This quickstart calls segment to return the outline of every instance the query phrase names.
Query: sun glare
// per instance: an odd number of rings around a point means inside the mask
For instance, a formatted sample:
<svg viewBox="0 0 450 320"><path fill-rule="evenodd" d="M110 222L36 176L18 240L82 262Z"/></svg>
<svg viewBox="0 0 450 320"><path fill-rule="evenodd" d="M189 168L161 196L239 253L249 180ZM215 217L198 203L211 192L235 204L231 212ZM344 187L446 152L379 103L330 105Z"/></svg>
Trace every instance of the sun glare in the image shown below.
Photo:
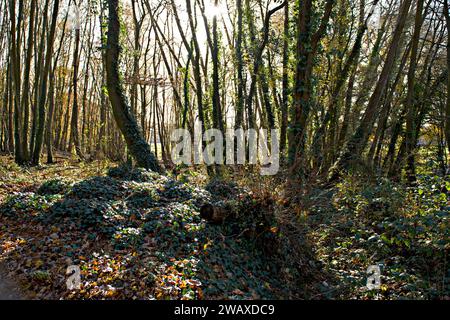
<svg viewBox="0 0 450 320"><path fill-rule="evenodd" d="M205 6L205 12L206 16L211 18L216 17L220 17L226 14L227 14L227 9L225 5L223 4L214 5L213 1L211 0L210 1L206 1Z"/></svg>

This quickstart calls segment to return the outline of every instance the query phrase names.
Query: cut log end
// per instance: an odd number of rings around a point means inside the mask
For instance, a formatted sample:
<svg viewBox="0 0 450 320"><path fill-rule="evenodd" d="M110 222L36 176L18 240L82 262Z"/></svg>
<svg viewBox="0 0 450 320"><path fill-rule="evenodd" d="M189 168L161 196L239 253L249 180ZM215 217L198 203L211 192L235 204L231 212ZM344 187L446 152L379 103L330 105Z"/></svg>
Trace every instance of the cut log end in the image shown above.
<svg viewBox="0 0 450 320"><path fill-rule="evenodd" d="M200 212L200 216L207 221L216 224L222 224L225 220L227 216L227 211L220 207L215 206L211 204L206 204L201 207Z"/></svg>

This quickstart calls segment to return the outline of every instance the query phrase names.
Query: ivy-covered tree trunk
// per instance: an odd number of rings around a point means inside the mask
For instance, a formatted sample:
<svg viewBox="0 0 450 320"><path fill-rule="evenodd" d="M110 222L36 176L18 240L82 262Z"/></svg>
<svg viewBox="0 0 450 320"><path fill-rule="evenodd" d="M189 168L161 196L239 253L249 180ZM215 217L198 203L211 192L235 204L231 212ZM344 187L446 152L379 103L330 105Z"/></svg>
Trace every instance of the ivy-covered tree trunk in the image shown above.
<svg viewBox="0 0 450 320"><path fill-rule="evenodd" d="M320 21L320 24L316 31L312 30L314 11L313 0L298 0L297 35L297 39L296 56L297 60L295 76L295 84L293 92L292 122L289 133L289 157L290 169L293 174L292 179L297 175L302 176L305 172L305 147L307 127L311 109L312 81L312 75L314 64L314 57L317 52L320 41L325 34L334 4L336 0L327 0L325 6L323 15Z"/></svg>
<svg viewBox="0 0 450 320"><path fill-rule="evenodd" d="M295 77L295 85L293 95L292 123L289 134L289 161L294 172L299 168L300 156L303 156L305 137L305 130L310 108L309 104L311 89L312 55L309 52L311 45L311 23L313 11L312 0L299 0L298 3L300 13L297 22L297 42L296 55L297 61Z"/></svg>
<svg viewBox="0 0 450 320"><path fill-rule="evenodd" d="M448 76L447 79L447 95L446 110L445 114L446 118L445 129L445 134L447 142L447 147L450 153L450 76ZM444 0L444 13L446 21L447 29L447 69L450 70L450 20L449 5L448 0Z"/></svg>
<svg viewBox="0 0 450 320"><path fill-rule="evenodd" d="M213 109L213 122L214 128L221 130L223 133L224 127L222 109L220 98L219 67L220 60L219 53L219 35L217 19L217 14L213 18L213 46L212 50L213 72L213 99L212 103ZM214 5L218 7L218 0L215 0Z"/></svg>
<svg viewBox="0 0 450 320"><path fill-rule="evenodd" d="M237 71L237 92L236 113L235 128L237 129L241 128L243 124L244 106L244 74L243 70L244 66L243 57L242 47L243 37L243 17L242 0L236 0L237 20L237 34L235 48L235 55Z"/></svg>
<svg viewBox="0 0 450 320"><path fill-rule="evenodd" d="M290 23L289 19L290 7L288 1L284 10L284 22L283 45L283 60L282 93L281 119L280 134L280 150L283 154L286 150L287 138L288 114L289 92L289 39L290 31L289 33Z"/></svg>
<svg viewBox="0 0 450 320"><path fill-rule="evenodd" d="M415 121L417 110L416 111L415 76L417 64L420 33L423 19L422 20L422 15L424 0L418 0L416 10L414 34L412 40L412 46L410 58L410 63L408 73L408 89L406 101L406 107L408 111L406 122L406 130L405 137L407 161L407 178L410 183L415 182L416 178L415 158L414 154L415 146Z"/></svg>
<svg viewBox="0 0 450 320"><path fill-rule="evenodd" d="M132 113L123 89L119 74L119 57L121 49L119 41L120 28L119 11L119 0L108 0L109 10L109 21L108 28L107 47L105 56L106 62L107 84L108 94L111 104L114 117L120 130L123 135L130 153L136 161L138 166L158 172L162 171L154 155L151 151L149 145L144 138L141 130L138 125L134 116Z"/></svg>

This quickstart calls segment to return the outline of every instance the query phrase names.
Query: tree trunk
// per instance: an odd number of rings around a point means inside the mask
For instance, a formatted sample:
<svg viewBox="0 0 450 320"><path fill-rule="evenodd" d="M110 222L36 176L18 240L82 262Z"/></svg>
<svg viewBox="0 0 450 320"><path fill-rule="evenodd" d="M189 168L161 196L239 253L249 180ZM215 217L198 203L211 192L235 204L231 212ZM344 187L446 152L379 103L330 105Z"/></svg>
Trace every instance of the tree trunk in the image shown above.
<svg viewBox="0 0 450 320"><path fill-rule="evenodd" d="M244 77L243 70L244 66L242 49L243 35L243 17L242 0L237 0L236 4L237 16L237 33L235 53L236 57L237 71L237 97L236 110L235 129L241 128L243 124L244 106Z"/></svg>
<svg viewBox="0 0 450 320"><path fill-rule="evenodd" d="M21 126L21 97L20 93L21 89L20 73L20 42L21 44L20 35L20 28L23 10L23 2L19 2L19 12L16 26L16 0L10 0L10 9L11 31L11 48L10 53L12 77L13 81L12 83L14 102L14 129L15 151L15 162L20 165L24 164L24 159L21 138L21 134L20 130Z"/></svg>
<svg viewBox="0 0 450 320"><path fill-rule="evenodd" d="M31 3L30 8L29 29L27 50L24 75L23 92L22 108L24 116L23 118L22 137L22 146L24 161L29 163L30 157L28 147L28 132L30 113L29 102L30 80L30 76L31 62L33 51L35 34L34 33L34 23L37 1L38 0L32 0Z"/></svg>
<svg viewBox="0 0 450 320"><path fill-rule="evenodd" d="M106 57L106 65L108 93L112 108L114 117L119 128L127 144L129 151L136 161L138 166L158 172L162 171L154 155L151 151L149 145L145 140L141 131L131 111L126 99L123 89L119 74L119 55L121 50L119 42L120 26L119 13L119 0L108 0L109 10L109 18Z"/></svg>
<svg viewBox="0 0 450 320"><path fill-rule="evenodd" d="M450 76L448 76L447 79L447 99L445 113L446 118L445 125L445 134L447 142L447 147L450 153ZM444 13L446 21L447 29L447 69L450 70L450 21L449 4L448 0L444 0Z"/></svg>
<svg viewBox="0 0 450 320"><path fill-rule="evenodd" d="M78 94L78 81L79 59L80 37L80 28L79 21L76 21L75 32L75 47L73 55L73 102L72 107L71 130L70 128L72 139L76 152L77 156L83 161L84 157L81 147L79 132L78 123L79 117ZM76 0L74 5L77 6ZM80 10L77 7L76 10ZM86 73L88 72L86 69Z"/></svg>
<svg viewBox="0 0 450 320"><path fill-rule="evenodd" d="M45 141L46 139L47 153L47 163L50 164L54 163L53 146L53 141L52 137L53 133L53 125L54 103L54 99L55 77L54 72L50 74L49 97L49 106L47 118L46 134ZM57 61L55 61L56 65Z"/></svg>
<svg viewBox="0 0 450 320"><path fill-rule="evenodd" d="M219 36L217 24L217 14L213 18L213 46L212 50L213 72L213 99L212 103L213 107L213 125L215 129L219 129L223 132L224 128L222 110L220 98L219 68ZM218 7L218 0L215 0L214 5Z"/></svg>
<svg viewBox="0 0 450 320"><path fill-rule="evenodd" d="M319 43L325 33L334 4L335 0L327 0L323 17L317 30L313 33L311 27L313 23L314 8L312 0L298 0L297 34L298 32L297 41L296 56L297 60L295 78L295 85L293 93L292 124L289 136L289 156L290 170L292 179L296 175L303 176L304 170L305 158L304 149L305 151L306 132L311 106L312 80L312 72L314 64L314 57L317 51Z"/></svg>
<svg viewBox="0 0 450 320"><path fill-rule="evenodd" d="M418 55L418 49L420 34L422 23L422 15L424 0L417 0L416 14L415 19L415 26L412 40L410 62L408 73L408 89L406 101L407 114L406 123L406 131L405 136L407 163L407 177L409 182L412 183L416 181L415 156L414 157L415 143L415 125L414 121L416 116L415 89L415 77Z"/></svg>
<svg viewBox="0 0 450 320"><path fill-rule="evenodd" d="M51 26L50 28L50 32L47 38L47 48L44 67L42 74L40 88L39 102L38 107L38 113L39 117L38 126L36 134L36 139L32 162L33 165L39 165L40 161L40 157L42 148L44 137L46 106L47 90L48 76L50 68L51 62L51 58L53 50L53 45L55 34L60 1L56 0L54 2Z"/></svg>
<svg viewBox="0 0 450 320"><path fill-rule="evenodd" d="M284 153L286 149L287 139L288 114L289 94L289 29L290 25L289 16L289 2L287 2L284 11L284 23L283 46L283 60L282 93L281 123L280 134L280 152Z"/></svg>

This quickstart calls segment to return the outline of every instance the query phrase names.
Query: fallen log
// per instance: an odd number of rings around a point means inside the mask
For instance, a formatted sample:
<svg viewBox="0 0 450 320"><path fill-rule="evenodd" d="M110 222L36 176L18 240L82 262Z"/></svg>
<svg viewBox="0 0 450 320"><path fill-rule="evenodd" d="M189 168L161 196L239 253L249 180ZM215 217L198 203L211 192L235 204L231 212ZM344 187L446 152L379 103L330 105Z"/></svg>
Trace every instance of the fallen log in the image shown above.
<svg viewBox="0 0 450 320"><path fill-rule="evenodd" d="M212 223L215 224L223 224L226 219L230 214L229 210L219 205L213 205L209 203L207 203L202 206L200 210L200 216L207 221Z"/></svg>

